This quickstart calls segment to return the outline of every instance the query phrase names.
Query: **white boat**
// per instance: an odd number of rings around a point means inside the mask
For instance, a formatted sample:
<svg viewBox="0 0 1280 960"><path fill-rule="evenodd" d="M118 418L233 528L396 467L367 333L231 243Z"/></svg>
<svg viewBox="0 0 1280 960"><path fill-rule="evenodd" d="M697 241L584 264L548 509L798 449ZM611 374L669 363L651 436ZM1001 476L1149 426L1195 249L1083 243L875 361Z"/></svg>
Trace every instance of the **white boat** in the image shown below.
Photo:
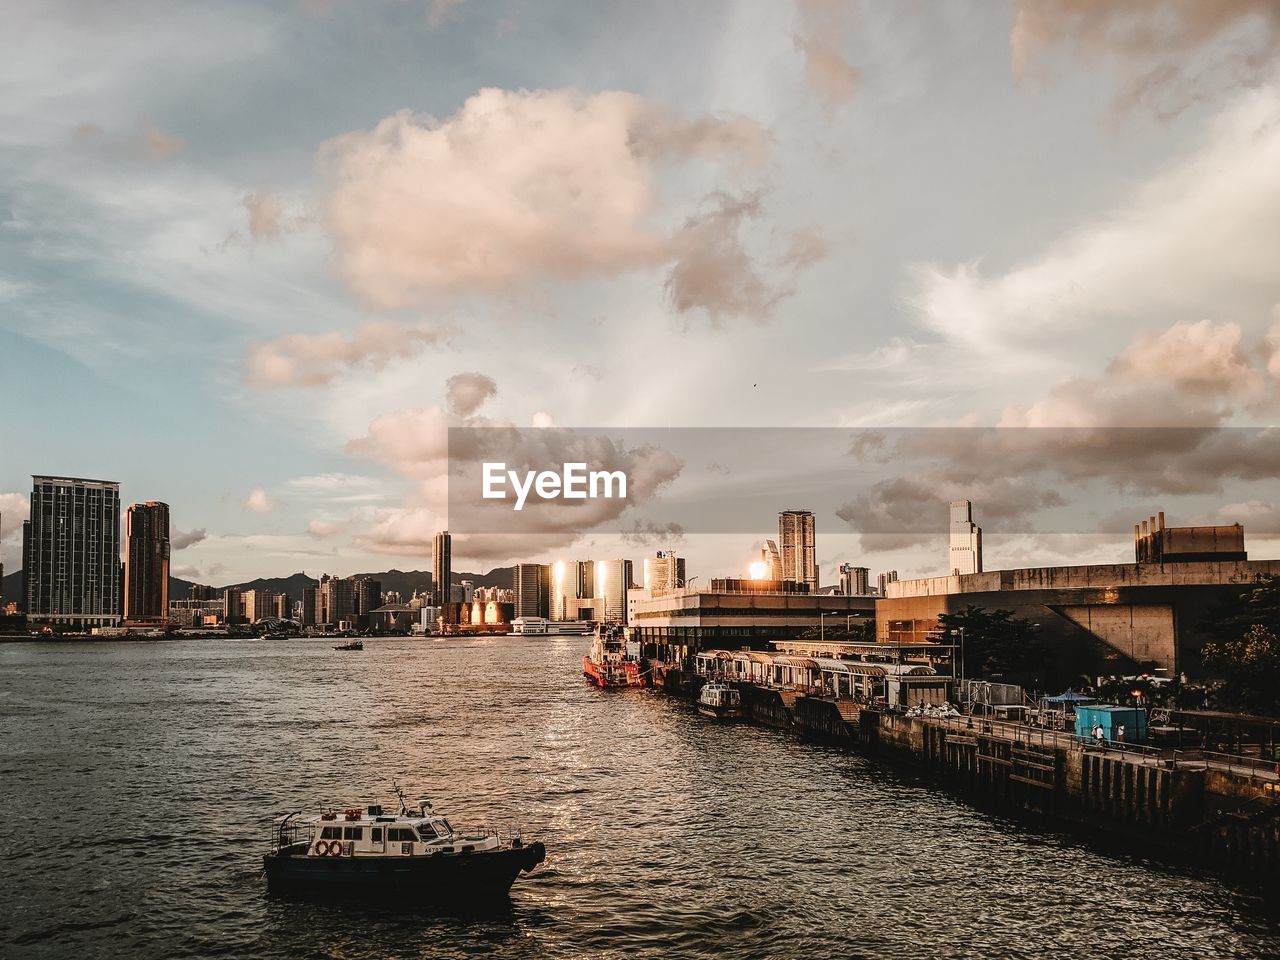
<svg viewBox="0 0 1280 960"><path fill-rule="evenodd" d="M730 719L742 717L741 692L718 681L713 681L704 685L699 694L697 710L700 714L719 719Z"/></svg>

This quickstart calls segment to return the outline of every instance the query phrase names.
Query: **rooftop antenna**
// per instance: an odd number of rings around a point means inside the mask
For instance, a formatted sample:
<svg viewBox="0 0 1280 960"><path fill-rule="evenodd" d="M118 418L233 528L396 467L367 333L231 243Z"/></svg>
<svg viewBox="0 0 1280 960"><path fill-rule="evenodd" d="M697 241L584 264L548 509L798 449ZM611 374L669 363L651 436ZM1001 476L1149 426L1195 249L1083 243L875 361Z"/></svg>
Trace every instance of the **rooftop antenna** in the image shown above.
<svg viewBox="0 0 1280 960"><path fill-rule="evenodd" d="M407 805L406 805L404 792L399 786L397 781L393 780L393 788L400 802L400 815L408 815Z"/></svg>

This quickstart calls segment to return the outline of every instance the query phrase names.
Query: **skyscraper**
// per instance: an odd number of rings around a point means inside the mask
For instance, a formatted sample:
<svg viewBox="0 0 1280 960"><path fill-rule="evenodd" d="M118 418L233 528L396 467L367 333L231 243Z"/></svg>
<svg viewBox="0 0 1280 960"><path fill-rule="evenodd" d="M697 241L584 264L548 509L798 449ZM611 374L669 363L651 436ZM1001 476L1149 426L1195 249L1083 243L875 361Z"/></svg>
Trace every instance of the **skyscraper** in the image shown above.
<svg viewBox="0 0 1280 960"><path fill-rule="evenodd" d="M763 576L759 579L773 580L778 581L783 579L781 555L776 542L767 538L761 551L761 561L764 566Z"/></svg>
<svg viewBox="0 0 1280 960"><path fill-rule="evenodd" d="M433 549L433 595L436 606L442 606L450 601L451 597L450 587L451 583L451 537L447 530L437 533L434 538Z"/></svg>
<svg viewBox="0 0 1280 960"><path fill-rule="evenodd" d="M354 587L355 615L360 627L369 627L372 621L371 615L373 611L382 605L382 586L381 581L368 577L353 578Z"/></svg>
<svg viewBox="0 0 1280 960"><path fill-rule="evenodd" d="M336 626L344 622L354 621L356 614L356 589L354 580L331 577L322 580L320 591L321 623Z"/></svg>
<svg viewBox="0 0 1280 960"><path fill-rule="evenodd" d="M24 527L24 557L26 608L31 622L62 625L81 630L120 624L120 513L119 486L116 482L33 475L30 519Z"/></svg>
<svg viewBox="0 0 1280 960"><path fill-rule="evenodd" d="M882 597L887 596L887 583L897 582L899 578L898 571L892 569L891 571L883 572L878 575L878 594Z"/></svg>
<svg viewBox="0 0 1280 960"><path fill-rule="evenodd" d="M320 617L320 587L307 587L303 589L301 620L301 624L308 627L317 625L321 622Z"/></svg>
<svg viewBox="0 0 1280 960"><path fill-rule="evenodd" d="M983 571L981 536L981 529L972 520L972 504L968 499L950 502L949 567L949 571L954 575L978 573Z"/></svg>
<svg viewBox="0 0 1280 960"><path fill-rule="evenodd" d="M870 594L869 568L863 567L856 567L846 563L839 566L840 577L840 594L847 596L864 596Z"/></svg>
<svg viewBox="0 0 1280 960"><path fill-rule="evenodd" d="M514 589L514 617L548 617L550 606L550 583L551 569L549 565L533 563L518 563L513 573Z"/></svg>
<svg viewBox="0 0 1280 960"><path fill-rule="evenodd" d="M167 618L168 608L170 561L170 518L168 505L159 501L131 504L126 513L125 533L124 617L128 621L160 621Z"/></svg>
<svg viewBox="0 0 1280 960"><path fill-rule="evenodd" d="M549 619L559 621L590 619L593 613L593 599L596 595L595 582L595 563L591 561L567 561L559 560L551 565L551 579ZM583 609L588 611L587 617L582 616Z"/></svg>
<svg viewBox="0 0 1280 960"><path fill-rule="evenodd" d="M643 562L643 578L642 587L654 594L670 593L686 584L685 558L677 557L671 550L658 551L654 558L645 558Z"/></svg>
<svg viewBox="0 0 1280 960"><path fill-rule="evenodd" d="M815 528L813 512L805 510L788 510L779 513L779 540L781 551L782 579L808 584L811 592L816 592L818 585L818 577L815 559Z"/></svg>
<svg viewBox="0 0 1280 960"><path fill-rule="evenodd" d="M625 622L627 613L627 592L633 585L633 565L631 560L623 559L595 561L596 587L596 597L603 601L600 611L600 618L605 621Z"/></svg>

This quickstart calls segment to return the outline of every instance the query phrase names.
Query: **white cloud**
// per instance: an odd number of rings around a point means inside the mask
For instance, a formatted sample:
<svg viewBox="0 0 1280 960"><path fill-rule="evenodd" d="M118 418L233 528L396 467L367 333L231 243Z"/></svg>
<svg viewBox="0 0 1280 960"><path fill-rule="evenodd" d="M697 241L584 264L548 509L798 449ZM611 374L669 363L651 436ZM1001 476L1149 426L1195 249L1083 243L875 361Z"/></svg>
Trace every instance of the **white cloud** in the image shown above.
<svg viewBox="0 0 1280 960"><path fill-rule="evenodd" d="M19 493L0 493L0 539L8 540L20 536L23 521L29 519L30 509L30 502L27 496Z"/></svg>
<svg viewBox="0 0 1280 960"><path fill-rule="evenodd" d="M178 551L186 549L205 540L208 534L206 528L198 528L188 532L176 530L171 538L171 550Z"/></svg>
<svg viewBox="0 0 1280 960"><path fill-rule="evenodd" d="M340 272L355 295L376 308L404 308L440 291L501 290L534 278L578 279L658 264L670 258L669 241L648 220L659 203L655 175L658 163L704 157L754 164L762 159L767 137L758 124L744 118L682 118L643 96L618 91L586 95L573 90L508 91L484 88L444 122L403 111L386 118L371 130L352 132L329 141L320 149L320 164L329 181L326 213Z"/></svg>
<svg viewBox="0 0 1280 960"><path fill-rule="evenodd" d="M857 90L861 77L860 71L847 60L839 49L839 43L845 30L849 6L844 0L798 0L799 28L794 36L795 45L803 56L807 83L828 108L833 107L850 99Z"/></svg>
<svg viewBox="0 0 1280 960"><path fill-rule="evenodd" d="M387 321L371 321L362 325L350 337L338 332L319 334L294 333L251 345L246 363L245 382L258 388L324 386L350 368L382 369L395 360L411 357L428 347L438 345L445 335L436 325L423 322L409 326Z"/></svg>
<svg viewBox="0 0 1280 960"><path fill-rule="evenodd" d="M1144 384L1164 382L1197 393L1234 393L1252 396L1262 389L1262 379L1243 346L1243 332L1238 324L1204 321L1179 323L1161 332L1140 331L1130 345L1112 362L1112 371L1129 382Z"/></svg>
<svg viewBox="0 0 1280 960"><path fill-rule="evenodd" d="M253 489L243 503L244 509L257 513L266 513L276 509L277 503L270 498L263 488L258 487Z"/></svg>
<svg viewBox="0 0 1280 960"><path fill-rule="evenodd" d="M987 350L1076 340L1097 329L1133 329L1157 319L1175 320L1256 313L1260 303L1274 304L1277 287L1275 264L1280 261L1280 178L1273 172L1280 167L1280 90L1270 87L1246 96L1213 124L1210 142L1193 157L1145 184L1130 202L1088 223L1021 264L1002 272L984 273L976 262L945 270L932 265L915 269L917 289L910 298L923 324L950 339L968 342Z"/></svg>
<svg viewBox="0 0 1280 960"><path fill-rule="evenodd" d="M338 532L340 525L331 521L320 519L313 519L308 522L307 533L311 536L320 539L326 538L331 536Z"/></svg>

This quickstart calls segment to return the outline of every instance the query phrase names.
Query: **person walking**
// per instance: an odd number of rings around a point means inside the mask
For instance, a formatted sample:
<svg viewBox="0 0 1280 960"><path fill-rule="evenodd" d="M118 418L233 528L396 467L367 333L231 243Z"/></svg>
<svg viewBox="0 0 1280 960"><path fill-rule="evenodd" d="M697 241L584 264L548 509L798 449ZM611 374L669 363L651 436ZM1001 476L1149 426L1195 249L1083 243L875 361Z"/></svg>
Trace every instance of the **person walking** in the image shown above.
<svg viewBox="0 0 1280 960"><path fill-rule="evenodd" d="M1125 726L1121 723L1117 728L1116 736L1116 740L1120 742L1125 742Z"/></svg>

